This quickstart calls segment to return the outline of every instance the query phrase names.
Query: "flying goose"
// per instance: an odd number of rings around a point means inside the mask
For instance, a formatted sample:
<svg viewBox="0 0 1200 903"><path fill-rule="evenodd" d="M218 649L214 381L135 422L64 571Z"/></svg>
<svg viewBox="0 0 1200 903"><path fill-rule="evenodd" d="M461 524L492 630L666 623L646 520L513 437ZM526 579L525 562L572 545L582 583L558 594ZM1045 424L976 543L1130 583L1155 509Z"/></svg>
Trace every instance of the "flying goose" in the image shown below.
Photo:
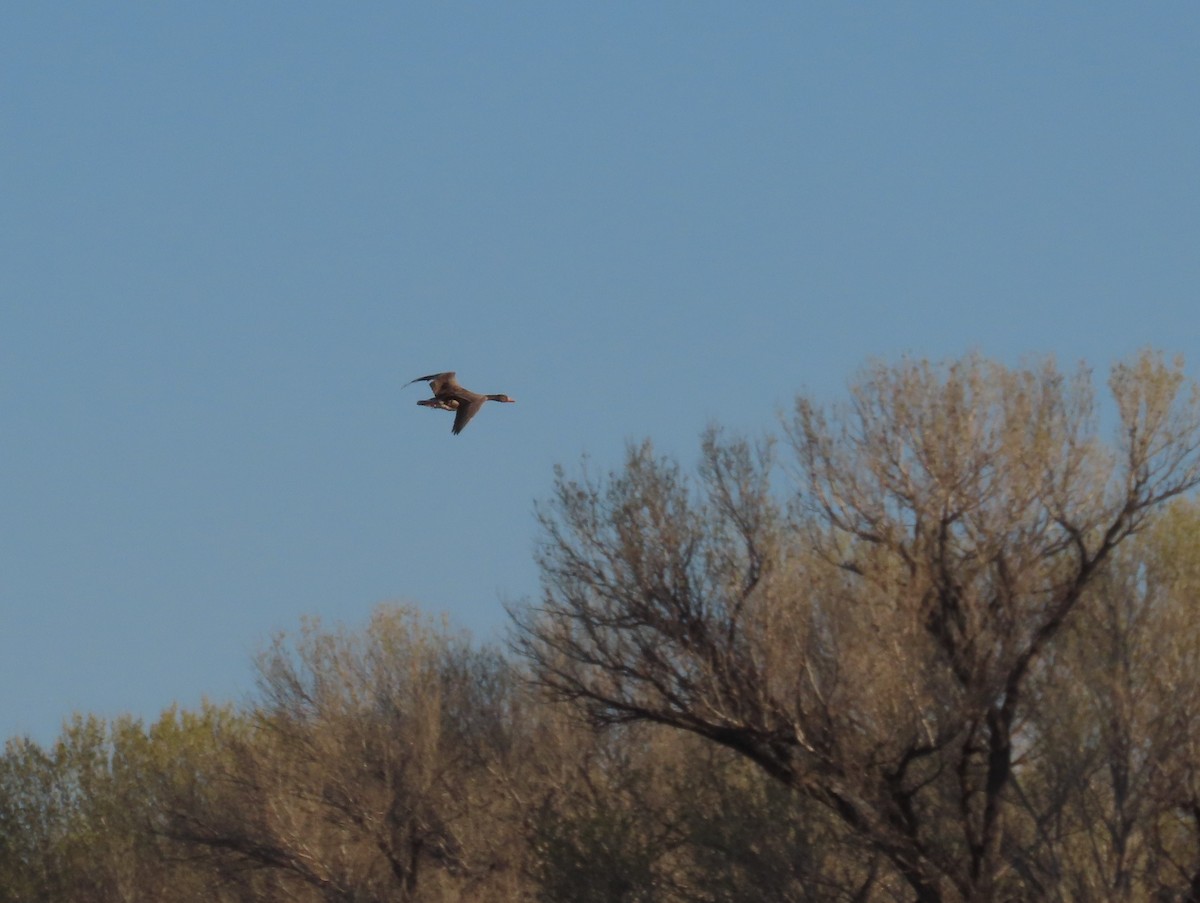
<svg viewBox="0 0 1200 903"><path fill-rule="evenodd" d="M509 403L514 403L514 399L505 394L479 394L466 389L460 385L456 379L454 371L422 376L410 381L406 386L419 381L428 381L433 394L433 398L417 401L418 405L439 409L456 411L456 415L452 430L453 435L460 433L488 400Z"/></svg>

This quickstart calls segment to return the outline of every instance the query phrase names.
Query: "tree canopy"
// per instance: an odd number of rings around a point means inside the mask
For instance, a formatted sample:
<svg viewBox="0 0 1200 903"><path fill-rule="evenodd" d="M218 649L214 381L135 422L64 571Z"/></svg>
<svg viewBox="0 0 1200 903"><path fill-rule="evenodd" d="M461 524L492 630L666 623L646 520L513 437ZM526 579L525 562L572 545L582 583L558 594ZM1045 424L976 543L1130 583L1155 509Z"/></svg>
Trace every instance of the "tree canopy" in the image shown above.
<svg viewBox="0 0 1200 903"><path fill-rule="evenodd" d="M869 366L852 386L850 402L827 409L801 396L786 429L787 465L779 475L775 445L707 434L696 480L644 444L630 449L624 470L601 479L559 473L553 498L541 508L543 593L540 605L517 613L520 650L541 686L602 724L646 722L682 729L738 752L778 782L821 804L860 845L878 852L918 900L1021 898L1054 874L1035 865L1049 839L1029 794L1048 734L1050 692L1035 692L1051 669L1062 670L1068 624L1081 625L1101 602L1098 588L1112 585L1118 550L1200 479L1200 399L1177 363L1148 352L1113 368L1109 381L1117 421L1114 440L1103 441L1089 371L1064 374L1051 362L1015 369L974 356L939 366L913 360ZM1085 746L1095 725L1084 723L1074 742Z"/></svg>
<svg viewBox="0 0 1200 903"><path fill-rule="evenodd" d="M510 647L486 646L412 608L382 607L360 631L308 621L262 651L257 692L245 705L169 711L153 723L78 715L50 748L13 737L0 758L0 901L346 901L923 901L1200 899L1200 503L1200 393L1178 362L1147 351L1112 368L1104 404L1086 367L1065 373L1049 360L1011 368L975 355L938 365L915 359L867 365L838 405L800 396L778 435L752 440L709 429L694 470L639 442L614 471L557 469L552 495L537 507L541 596L514 607Z"/></svg>

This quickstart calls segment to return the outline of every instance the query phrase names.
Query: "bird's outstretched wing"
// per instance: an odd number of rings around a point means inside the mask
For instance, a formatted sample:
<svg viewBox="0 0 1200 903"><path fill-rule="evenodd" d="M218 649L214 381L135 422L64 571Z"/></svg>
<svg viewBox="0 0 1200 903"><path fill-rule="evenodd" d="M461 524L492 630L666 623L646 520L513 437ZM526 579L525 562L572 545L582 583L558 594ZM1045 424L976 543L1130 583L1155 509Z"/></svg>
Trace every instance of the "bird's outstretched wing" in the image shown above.
<svg viewBox="0 0 1200 903"><path fill-rule="evenodd" d="M450 386L457 386L456 373L454 370L445 372L432 374L416 378L405 384L405 387L419 381L424 381L431 382L431 387L436 393L440 388Z"/></svg>
<svg viewBox="0 0 1200 903"><path fill-rule="evenodd" d="M461 432L469 422L481 408L486 400L486 398L476 398L464 404L460 402L456 412L455 421L452 428L452 433L457 434Z"/></svg>

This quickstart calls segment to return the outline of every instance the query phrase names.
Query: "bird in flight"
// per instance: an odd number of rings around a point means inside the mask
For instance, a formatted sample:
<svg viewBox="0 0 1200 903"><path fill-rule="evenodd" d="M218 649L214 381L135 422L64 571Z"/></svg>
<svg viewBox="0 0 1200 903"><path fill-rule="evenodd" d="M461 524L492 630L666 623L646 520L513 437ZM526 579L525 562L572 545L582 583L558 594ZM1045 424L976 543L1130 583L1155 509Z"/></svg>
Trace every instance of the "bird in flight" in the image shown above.
<svg viewBox="0 0 1200 903"><path fill-rule="evenodd" d="M453 435L461 432L487 401L514 403L514 399L505 394L479 394L466 389L459 384L453 371L419 377L405 384L406 386L419 381L429 382L433 398L417 401L418 405L438 409L454 411L456 415L452 430Z"/></svg>

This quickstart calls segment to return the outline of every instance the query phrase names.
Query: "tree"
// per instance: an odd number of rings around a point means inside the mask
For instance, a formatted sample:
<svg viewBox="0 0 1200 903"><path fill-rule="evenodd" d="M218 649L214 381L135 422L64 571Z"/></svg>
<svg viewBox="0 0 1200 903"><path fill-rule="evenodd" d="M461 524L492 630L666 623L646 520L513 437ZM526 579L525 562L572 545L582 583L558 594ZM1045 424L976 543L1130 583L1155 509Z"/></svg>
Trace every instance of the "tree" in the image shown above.
<svg viewBox="0 0 1200 903"><path fill-rule="evenodd" d="M1159 508L1200 481L1200 395L1175 362L1149 351L1113 368L1109 381L1118 423L1115 441L1101 442L1089 373L1062 374L1051 362L1016 370L973 356L941 366L915 361L873 365L853 384L850 402L829 411L801 397L786 433L793 455L791 493L778 492L774 445L706 435L696 484L646 444L630 449L624 470L604 478L558 476L552 500L538 509L544 538L538 556L544 587L540 605L516 612L518 647L543 688L582 707L596 724L648 722L686 730L735 751L832 813L869 856L881 855L890 866L873 886L883 895L903 886L919 901L1019 898L1034 893L1033 879L1019 870L1021 844L1031 843L1016 780L1042 740L1030 729L1038 702L1030 692L1064 643L1064 632L1121 545L1145 527Z"/></svg>
<svg viewBox="0 0 1200 903"><path fill-rule="evenodd" d="M1097 578L1090 601L1064 630L1063 642L1031 682L1030 694L1039 701L1027 730L1040 740L1016 781L1037 840L1022 851L1021 867L1043 886L1055 880L1064 885L1070 899L1106 901L1194 897L1200 889L1200 824L1195 777L1200 761L1200 620L1196 619L1195 600L1200 589L1200 509L1193 501L1176 502L1151 528L1117 551L1105 572Z"/></svg>
<svg viewBox="0 0 1200 903"><path fill-rule="evenodd" d="M231 899L157 831L165 789L186 770L211 769L215 730L233 722L230 710L205 704L198 714L168 710L150 727L126 716L109 722L93 716L75 716L67 723L58 739L48 749L26 738L10 739L0 760L0 901L71 900L80 903L137 903L164 899L218 901Z"/></svg>
<svg viewBox="0 0 1200 903"><path fill-rule="evenodd" d="M475 649L463 638L405 609L379 608L365 632L330 631L309 620L296 639L281 635L259 660L261 700L248 715L250 728L225 737L226 765L197 777L200 794L185 786L169 809L166 830L173 838L208 853L212 867L230 873L269 873L276 884L270 898L325 901L507 899L524 872L519 819L510 814L511 799L498 777L520 753L513 741L514 682L506 664L495 652Z"/></svg>

